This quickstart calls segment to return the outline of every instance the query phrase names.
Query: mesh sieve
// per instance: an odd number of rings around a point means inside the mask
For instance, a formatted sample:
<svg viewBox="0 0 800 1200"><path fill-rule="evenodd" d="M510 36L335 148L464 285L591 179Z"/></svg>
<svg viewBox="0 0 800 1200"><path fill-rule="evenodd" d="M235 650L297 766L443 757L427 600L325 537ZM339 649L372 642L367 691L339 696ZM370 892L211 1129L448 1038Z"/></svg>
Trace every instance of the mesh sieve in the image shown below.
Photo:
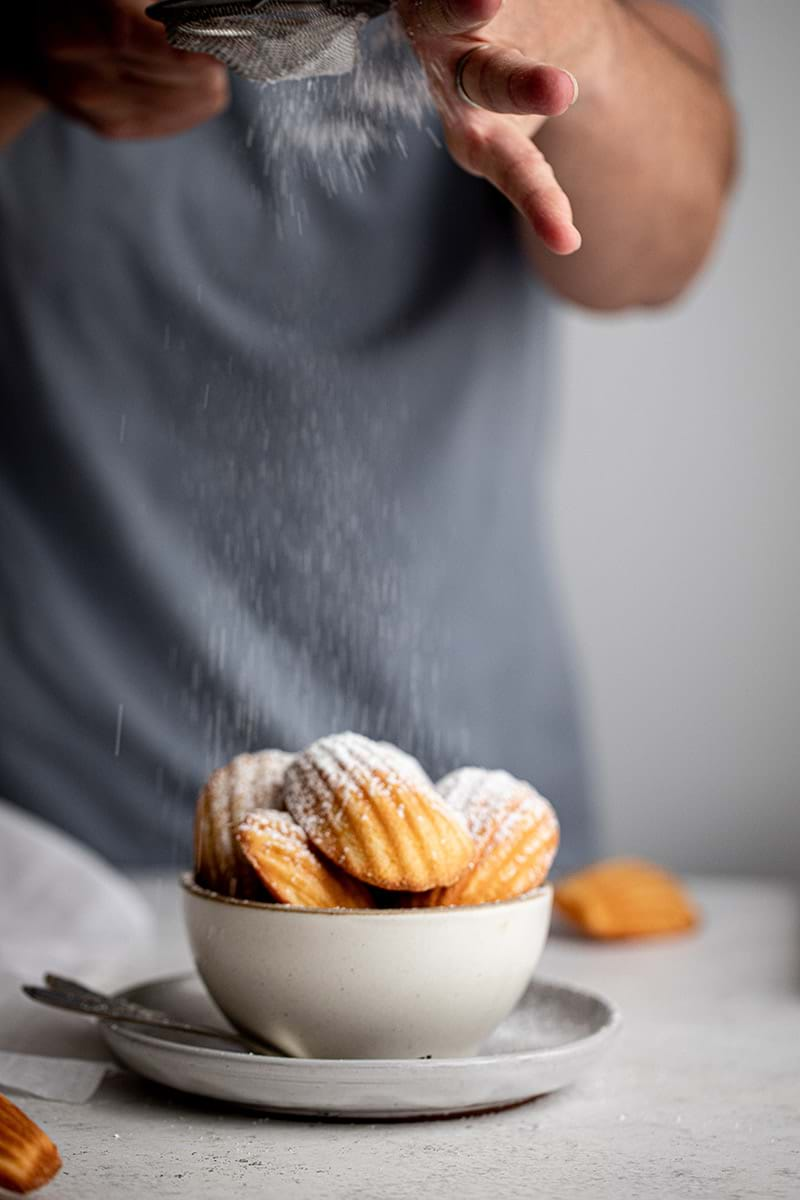
<svg viewBox="0 0 800 1200"><path fill-rule="evenodd" d="M147 9L147 14L164 24L170 44L179 49L210 54L247 79L262 82L348 74L358 62L358 33L368 20L387 11L392 0L237 0L228 3L211 0L161 0Z"/></svg>

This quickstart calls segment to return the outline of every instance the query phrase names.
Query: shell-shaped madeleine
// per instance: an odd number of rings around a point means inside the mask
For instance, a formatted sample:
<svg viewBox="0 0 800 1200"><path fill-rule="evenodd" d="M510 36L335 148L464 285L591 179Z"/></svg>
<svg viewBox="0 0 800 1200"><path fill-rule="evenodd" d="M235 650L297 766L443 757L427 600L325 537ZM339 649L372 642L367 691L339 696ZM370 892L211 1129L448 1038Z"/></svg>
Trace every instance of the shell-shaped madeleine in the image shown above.
<svg viewBox="0 0 800 1200"><path fill-rule="evenodd" d="M439 782L438 789L452 807L464 816L476 847L473 863L455 883L411 899L412 906L473 905L511 899L537 887L544 882L556 853L559 841L559 826L553 807L533 787L504 771L463 768L451 773Z"/></svg>
<svg viewBox="0 0 800 1200"><path fill-rule="evenodd" d="M367 883L384 889L421 891L454 882L466 868L474 855L473 841L462 818L446 804L421 770L410 768L399 753L358 734L344 733L320 739L294 759L285 776L284 795L287 809L304 830L313 844L345 871Z"/></svg>
<svg viewBox="0 0 800 1200"><path fill-rule="evenodd" d="M676 933L690 929L698 923L697 912L678 879L662 868L646 861L633 859L617 859L597 863L563 879L555 887L555 902L557 909L589 936L604 939L639 937Z"/></svg>
<svg viewBox="0 0 800 1200"><path fill-rule="evenodd" d="M24 1194L44 1186L60 1169L62 1164L57 1148L45 1132L20 1109L4 1096L0 1096L0 1189L20 1194Z"/></svg>
<svg viewBox="0 0 800 1200"><path fill-rule="evenodd" d="M341 871L333 864L326 863L311 845L304 831L287 812L272 810L256 810L248 813L236 831L236 840L252 866L270 893L281 902L293 905L316 908L369 908L375 906L370 891L365 885Z"/></svg>
<svg viewBox="0 0 800 1200"><path fill-rule="evenodd" d="M282 808L281 790L286 770L294 755L281 750L269 749L258 752L239 755L213 773L201 791L197 801L194 831L194 863L196 881L202 886L225 895L252 899L265 896L263 886L236 842L234 832L246 814L253 809Z"/></svg>

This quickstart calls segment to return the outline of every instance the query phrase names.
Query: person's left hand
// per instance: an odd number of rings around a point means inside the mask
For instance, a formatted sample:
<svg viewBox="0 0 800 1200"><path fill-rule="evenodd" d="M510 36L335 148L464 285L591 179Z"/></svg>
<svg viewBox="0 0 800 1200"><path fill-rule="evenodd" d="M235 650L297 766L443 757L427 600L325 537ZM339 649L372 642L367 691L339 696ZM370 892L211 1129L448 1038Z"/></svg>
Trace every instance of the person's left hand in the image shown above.
<svg viewBox="0 0 800 1200"><path fill-rule="evenodd" d="M567 255L580 248L581 238L573 223L570 203L533 138L548 118L564 114L578 98L578 82L568 70L542 64L554 48L573 50L567 25L571 20L584 35L597 0L425 0L400 0L399 11L407 32L429 78L450 153L462 169L491 181L519 210L551 251ZM475 108L458 93L456 80L461 62L461 85Z"/></svg>

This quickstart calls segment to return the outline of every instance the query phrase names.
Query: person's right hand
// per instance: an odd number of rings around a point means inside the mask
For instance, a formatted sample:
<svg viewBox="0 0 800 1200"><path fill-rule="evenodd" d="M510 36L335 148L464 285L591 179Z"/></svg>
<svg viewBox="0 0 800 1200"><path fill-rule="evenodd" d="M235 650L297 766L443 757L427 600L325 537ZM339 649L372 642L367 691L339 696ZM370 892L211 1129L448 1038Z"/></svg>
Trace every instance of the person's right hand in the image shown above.
<svg viewBox="0 0 800 1200"><path fill-rule="evenodd" d="M207 56L175 50L168 45L163 27L145 15L146 0L27 0L22 31L27 44L22 47L26 82L51 104L104 136L114 138L150 138L180 133L220 113L227 106L229 95L228 72L222 64Z"/></svg>

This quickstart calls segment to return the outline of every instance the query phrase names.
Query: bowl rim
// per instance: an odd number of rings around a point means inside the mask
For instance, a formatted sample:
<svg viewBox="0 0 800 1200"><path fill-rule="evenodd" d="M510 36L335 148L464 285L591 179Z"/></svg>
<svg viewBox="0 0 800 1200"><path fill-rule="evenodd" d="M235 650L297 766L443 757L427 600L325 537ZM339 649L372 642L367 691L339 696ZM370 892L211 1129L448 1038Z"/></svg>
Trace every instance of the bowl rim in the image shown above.
<svg viewBox="0 0 800 1200"><path fill-rule="evenodd" d="M310 907L232 897L215 892L196 883L193 872L186 870L179 875L179 884L184 892L195 897L243 909L290 912L299 914L338 917L361 917L370 916L425 919L450 914L464 914L472 912L494 912L532 902L541 902L548 898L552 899L553 885L547 881L538 887L511 899L470 905L442 905L425 908L328 908Z"/></svg>

